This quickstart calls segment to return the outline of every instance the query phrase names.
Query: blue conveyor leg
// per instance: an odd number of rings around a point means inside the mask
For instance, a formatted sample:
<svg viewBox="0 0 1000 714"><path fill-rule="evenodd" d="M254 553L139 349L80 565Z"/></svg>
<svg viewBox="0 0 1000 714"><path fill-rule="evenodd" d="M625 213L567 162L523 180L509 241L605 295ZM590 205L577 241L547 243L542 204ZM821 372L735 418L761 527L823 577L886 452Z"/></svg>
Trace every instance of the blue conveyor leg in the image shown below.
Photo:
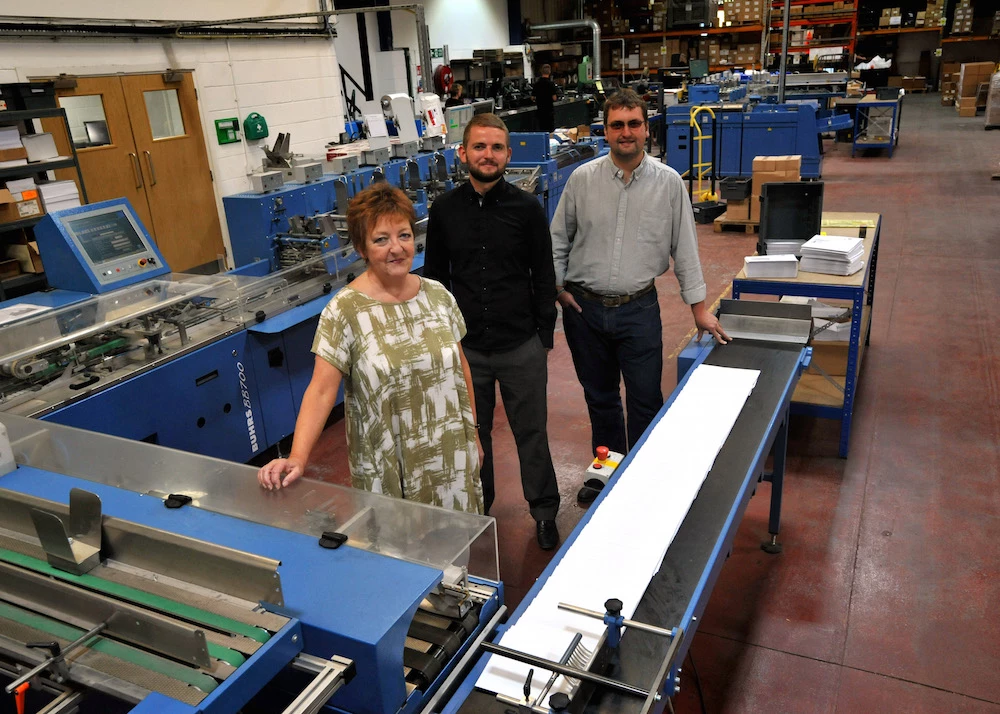
<svg viewBox="0 0 1000 714"><path fill-rule="evenodd" d="M771 473L765 475L765 479L771 483L771 500L768 530L771 537L769 541L762 543L761 548L769 554L779 554L783 547L776 541L779 533L784 472L785 472L788 435L789 414L786 408L782 423L777 432L773 448L773 469Z"/></svg>

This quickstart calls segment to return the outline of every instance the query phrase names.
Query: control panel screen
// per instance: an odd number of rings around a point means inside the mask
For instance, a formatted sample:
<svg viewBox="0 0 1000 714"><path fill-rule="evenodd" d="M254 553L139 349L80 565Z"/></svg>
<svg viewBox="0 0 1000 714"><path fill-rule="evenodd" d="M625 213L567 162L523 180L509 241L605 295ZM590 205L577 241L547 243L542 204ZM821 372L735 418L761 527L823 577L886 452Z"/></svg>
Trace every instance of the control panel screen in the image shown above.
<svg viewBox="0 0 1000 714"><path fill-rule="evenodd" d="M113 211L96 215L90 215L65 221L66 228L74 236L93 264L97 265L147 251L148 249L126 212L120 208Z"/></svg>

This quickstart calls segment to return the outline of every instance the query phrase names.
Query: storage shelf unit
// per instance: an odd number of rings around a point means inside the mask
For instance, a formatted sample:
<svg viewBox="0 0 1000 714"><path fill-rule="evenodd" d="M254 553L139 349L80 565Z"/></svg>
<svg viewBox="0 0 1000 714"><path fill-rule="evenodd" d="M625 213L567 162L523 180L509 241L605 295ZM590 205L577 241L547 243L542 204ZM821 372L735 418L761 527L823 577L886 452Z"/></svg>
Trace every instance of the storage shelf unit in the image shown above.
<svg viewBox="0 0 1000 714"><path fill-rule="evenodd" d="M72 157L58 160L32 163L25 165L0 169L0 181L11 178L39 177L57 169L76 168L81 195L81 203L88 203L86 191L75 147L70 139L69 143L72 149ZM29 134L34 133L33 119L52 118L61 118L67 137L71 137L69 122L64 110L60 108L12 110L0 112L0 125L8 126L24 124L24 131ZM44 273L27 273L0 280L0 302L26 293L44 289L47 285ZM4 253L3 247L7 244L10 236L19 231L32 228L43 216L34 216L27 218L0 224L0 256Z"/></svg>
<svg viewBox="0 0 1000 714"><path fill-rule="evenodd" d="M922 33L929 32L940 33L941 27L906 27L902 28L882 28L874 30L863 30L858 32L859 37L867 36L886 35L894 35L914 33Z"/></svg>
<svg viewBox="0 0 1000 714"><path fill-rule="evenodd" d="M844 46L849 64L854 55L857 30L857 12L859 0L854 0L849 10L837 8L836 3L829 0L793 0L789 6L802 14L791 14L789 18L790 31L808 28L836 28L836 37L827 37L811 38L806 40L790 37L790 45L788 49L789 53L806 53L815 48ZM782 32L784 24L783 11L784 3L778 0L771 3L769 28L771 32ZM780 61L780 44L776 45L769 39L768 51L775 57L771 63L775 68ZM818 13L811 11L818 6L826 10Z"/></svg>

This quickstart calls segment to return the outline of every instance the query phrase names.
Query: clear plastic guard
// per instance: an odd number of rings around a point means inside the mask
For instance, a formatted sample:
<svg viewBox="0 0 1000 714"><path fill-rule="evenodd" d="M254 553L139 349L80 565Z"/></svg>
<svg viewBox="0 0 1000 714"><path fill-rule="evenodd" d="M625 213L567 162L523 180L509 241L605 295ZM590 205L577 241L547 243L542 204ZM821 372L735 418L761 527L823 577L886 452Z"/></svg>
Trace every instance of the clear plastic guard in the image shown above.
<svg viewBox="0 0 1000 714"><path fill-rule="evenodd" d="M7 428L16 463L162 498L175 493L190 495L198 508L319 538L325 530L348 534L350 546L438 568L467 567L470 575L497 583L499 576L496 523L493 518L444 509L305 478L279 491L268 492L258 485L254 467L22 417L0 413L0 420Z"/></svg>
<svg viewBox="0 0 1000 714"><path fill-rule="evenodd" d="M240 324L239 315L230 314L235 306L236 294L234 280L225 276L214 276L171 274L168 279L156 279L120 289L59 308L46 311L0 327L0 354L4 363L9 363L25 356L58 348L64 345L93 335L125 322L187 302L185 309L190 312L201 310L211 311L212 315Z"/></svg>

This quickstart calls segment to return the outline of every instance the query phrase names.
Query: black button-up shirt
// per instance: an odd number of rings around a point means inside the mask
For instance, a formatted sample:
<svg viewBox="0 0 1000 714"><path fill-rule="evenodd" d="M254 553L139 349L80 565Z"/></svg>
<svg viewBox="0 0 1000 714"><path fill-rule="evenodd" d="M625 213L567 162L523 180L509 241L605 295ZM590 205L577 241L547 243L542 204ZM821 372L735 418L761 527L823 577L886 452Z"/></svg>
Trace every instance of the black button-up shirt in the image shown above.
<svg viewBox="0 0 1000 714"><path fill-rule="evenodd" d="M462 344L479 351L505 351L517 348L537 333L545 348L552 348L556 315L555 300L556 294L550 232L544 211L537 198L501 180L481 198L468 182L435 200L430 207L426 242L424 275L441 282L453 293L466 321L468 332Z"/></svg>

